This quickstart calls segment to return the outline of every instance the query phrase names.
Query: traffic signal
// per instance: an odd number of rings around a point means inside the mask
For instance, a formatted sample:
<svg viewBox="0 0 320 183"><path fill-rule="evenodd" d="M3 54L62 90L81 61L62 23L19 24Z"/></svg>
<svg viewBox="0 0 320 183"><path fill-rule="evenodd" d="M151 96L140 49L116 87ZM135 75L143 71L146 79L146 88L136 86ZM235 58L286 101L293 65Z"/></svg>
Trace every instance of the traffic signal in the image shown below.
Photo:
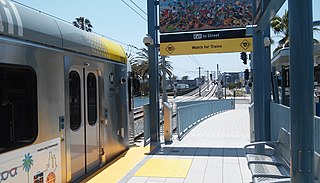
<svg viewBox="0 0 320 183"><path fill-rule="evenodd" d="M246 66L247 62L247 54L245 52L241 52L240 55L241 60L243 60L243 64L245 64Z"/></svg>
<svg viewBox="0 0 320 183"><path fill-rule="evenodd" d="M245 80L249 80L249 71L250 70L246 69L245 68L244 75Z"/></svg>

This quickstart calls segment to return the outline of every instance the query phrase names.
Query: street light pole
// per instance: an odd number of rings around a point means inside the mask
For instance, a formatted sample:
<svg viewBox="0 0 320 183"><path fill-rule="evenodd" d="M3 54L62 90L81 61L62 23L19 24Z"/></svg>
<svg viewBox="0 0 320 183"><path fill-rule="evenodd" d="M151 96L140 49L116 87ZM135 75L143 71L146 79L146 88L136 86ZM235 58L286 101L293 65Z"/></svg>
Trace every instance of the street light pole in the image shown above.
<svg viewBox="0 0 320 183"><path fill-rule="evenodd" d="M199 69L199 78L198 82L199 88L199 98L201 95L201 87L200 83L201 71L202 68L201 67L197 68Z"/></svg>

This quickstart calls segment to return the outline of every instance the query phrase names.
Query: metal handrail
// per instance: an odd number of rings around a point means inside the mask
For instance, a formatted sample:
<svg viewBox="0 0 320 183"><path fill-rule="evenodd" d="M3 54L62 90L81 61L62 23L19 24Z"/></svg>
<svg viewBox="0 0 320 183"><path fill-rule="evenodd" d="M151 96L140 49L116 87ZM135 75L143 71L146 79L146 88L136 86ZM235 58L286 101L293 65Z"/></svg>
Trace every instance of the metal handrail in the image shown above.
<svg viewBox="0 0 320 183"><path fill-rule="evenodd" d="M177 107L177 126L178 136L180 140L193 126L194 126L198 123L207 118L217 113L219 113L228 110L234 109L234 101L233 99L229 99L227 100L211 100L206 102L202 102L196 101L192 104L180 106Z"/></svg>

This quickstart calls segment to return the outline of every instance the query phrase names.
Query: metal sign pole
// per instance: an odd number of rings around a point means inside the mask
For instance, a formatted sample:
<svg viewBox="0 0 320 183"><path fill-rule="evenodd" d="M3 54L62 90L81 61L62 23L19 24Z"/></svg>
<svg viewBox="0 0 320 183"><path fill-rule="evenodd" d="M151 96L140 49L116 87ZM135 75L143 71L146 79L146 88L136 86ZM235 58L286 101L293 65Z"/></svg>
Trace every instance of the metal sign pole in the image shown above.
<svg viewBox="0 0 320 183"><path fill-rule="evenodd" d="M263 74L263 69L262 58L261 60L263 46L262 42L262 33L259 29L258 31L254 31L253 36L254 43L253 62L253 68L254 86L253 84L254 92L254 125L255 141L263 141L264 139L263 140L264 135L263 135L262 131L264 131L263 114L262 116L263 110L263 88L264 80L262 72Z"/></svg>
<svg viewBox="0 0 320 183"><path fill-rule="evenodd" d="M156 148L160 146L160 136L159 113L159 95L158 62L158 47L157 49L158 41L158 34L156 29L157 17L157 7L154 0L148 0L147 2L148 20L148 33L154 41L153 40L154 44L149 45L148 49L149 65L149 74L150 80L149 78L150 90L150 113L151 111L150 118L150 142L151 146L150 147L150 151L152 151Z"/></svg>

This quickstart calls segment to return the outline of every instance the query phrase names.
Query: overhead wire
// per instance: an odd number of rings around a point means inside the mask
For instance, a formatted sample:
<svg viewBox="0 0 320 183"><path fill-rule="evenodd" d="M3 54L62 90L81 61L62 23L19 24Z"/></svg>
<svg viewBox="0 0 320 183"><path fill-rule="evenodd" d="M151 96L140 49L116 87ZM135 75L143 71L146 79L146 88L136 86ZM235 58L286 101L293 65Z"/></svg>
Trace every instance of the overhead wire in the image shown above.
<svg viewBox="0 0 320 183"><path fill-rule="evenodd" d="M192 57L196 62L196 64L197 62L199 66L202 66L199 62L194 56L195 55L191 55Z"/></svg>
<svg viewBox="0 0 320 183"><path fill-rule="evenodd" d="M133 8L126 2L124 0L120 0L126 5L139 16L146 21L148 20L144 17L138 12Z"/></svg>
<svg viewBox="0 0 320 183"><path fill-rule="evenodd" d="M139 6L132 0L130 0L131 3L135 5L138 9L146 15L148 14Z"/></svg>
<svg viewBox="0 0 320 183"><path fill-rule="evenodd" d="M189 55L188 57L198 66L202 66L193 55Z"/></svg>
<svg viewBox="0 0 320 183"><path fill-rule="evenodd" d="M184 72L188 72L186 70L182 68L177 66L178 65L172 64L172 66L173 66L177 69Z"/></svg>

